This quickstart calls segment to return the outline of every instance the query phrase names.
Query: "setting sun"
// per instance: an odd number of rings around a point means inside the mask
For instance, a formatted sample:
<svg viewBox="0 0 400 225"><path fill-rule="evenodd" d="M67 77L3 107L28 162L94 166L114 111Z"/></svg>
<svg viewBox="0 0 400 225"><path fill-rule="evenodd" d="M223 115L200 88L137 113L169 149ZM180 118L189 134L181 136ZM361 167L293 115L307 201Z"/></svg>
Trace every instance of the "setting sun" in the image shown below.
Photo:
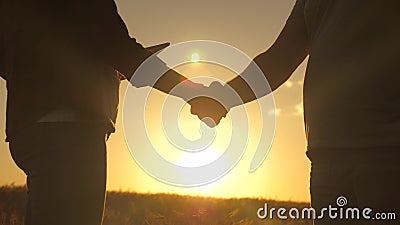
<svg viewBox="0 0 400 225"><path fill-rule="evenodd" d="M179 156L177 164L184 167L199 167L207 164L212 162L216 160L221 156L223 152L218 151L212 148L208 148L204 150L199 152L191 152L193 153L187 152L183 153Z"/></svg>
<svg viewBox="0 0 400 225"><path fill-rule="evenodd" d="M191 56L191 61L192 63L196 63L199 62L199 54L197 53L193 53Z"/></svg>

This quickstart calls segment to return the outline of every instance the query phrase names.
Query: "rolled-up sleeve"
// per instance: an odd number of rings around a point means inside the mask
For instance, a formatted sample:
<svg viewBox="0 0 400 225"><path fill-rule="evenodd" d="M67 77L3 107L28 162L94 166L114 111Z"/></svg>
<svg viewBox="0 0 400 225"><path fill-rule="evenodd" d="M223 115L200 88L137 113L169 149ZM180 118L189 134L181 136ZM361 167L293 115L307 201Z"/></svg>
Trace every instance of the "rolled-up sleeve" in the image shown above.
<svg viewBox="0 0 400 225"><path fill-rule="evenodd" d="M113 0L101 0L99 1L82 1L77 4L78 10L84 19L85 26L81 26L87 30L82 32L87 34L88 38L86 41L90 51L95 54L94 56L99 58L117 70L129 79L137 67L147 58L152 54L137 42L135 38L130 37L128 30L124 22L118 13L117 6Z"/></svg>

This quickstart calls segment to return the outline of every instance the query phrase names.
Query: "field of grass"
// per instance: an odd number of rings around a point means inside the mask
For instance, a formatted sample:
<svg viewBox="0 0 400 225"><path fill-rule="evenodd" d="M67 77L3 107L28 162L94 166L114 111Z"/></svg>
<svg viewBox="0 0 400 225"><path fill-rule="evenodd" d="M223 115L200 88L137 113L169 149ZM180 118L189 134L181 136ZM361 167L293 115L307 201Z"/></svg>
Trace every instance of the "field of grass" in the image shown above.
<svg viewBox="0 0 400 225"><path fill-rule="evenodd" d="M256 216L257 209L262 207L266 201L269 207L274 207L278 208L283 207L288 209L292 207L300 208L309 207L307 203L280 202L261 199L223 199L187 196L164 194L143 194L120 192L109 192L107 196L104 225L262 225L311 225L311 220L287 220L271 219L261 220ZM22 225L25 210L26 196L26 192L25 187L5 186L0 188L0 225Z"/></svg>

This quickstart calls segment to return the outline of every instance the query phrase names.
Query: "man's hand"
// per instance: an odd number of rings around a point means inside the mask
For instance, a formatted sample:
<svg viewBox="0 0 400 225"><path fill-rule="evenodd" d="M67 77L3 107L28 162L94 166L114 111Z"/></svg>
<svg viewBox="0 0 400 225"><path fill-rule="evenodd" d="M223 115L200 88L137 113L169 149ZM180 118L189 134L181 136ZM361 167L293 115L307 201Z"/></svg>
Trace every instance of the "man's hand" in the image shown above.
<svg viewBox="0 0 400 225"><path fill-rule="evenodd" d="M206 87L203 96L196 97L187 102L191 105L191 113L198 116L198 118L204 122L210 127L214 127L219 124L222 118L226 116L226 115L230 109L230 104L225 102L227 100L226 96L227 96L226 92L225 87L218 82L213 82L207 89Z"/></svg>
<svg viewBox="0 0 400 225"><path fill-rule="evenodd" d="M226 108L219 102L215 100L210 97L206 97L202 96L203 97L197 97L193 99L188 102L191 106L191 113L198 116L198 118L208 125L210 127L214 127L219 124L220 120L224 117L225 117L228 112Z"/></svg>

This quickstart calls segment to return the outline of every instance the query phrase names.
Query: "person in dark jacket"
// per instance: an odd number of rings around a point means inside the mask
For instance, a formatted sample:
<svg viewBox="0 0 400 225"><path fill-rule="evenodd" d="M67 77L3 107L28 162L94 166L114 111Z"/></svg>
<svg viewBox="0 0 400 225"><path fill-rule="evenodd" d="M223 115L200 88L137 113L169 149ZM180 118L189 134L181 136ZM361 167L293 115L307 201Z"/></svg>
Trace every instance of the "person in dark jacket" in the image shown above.
<svg viewBox="0 0 400 225"><path fill-rule="evenodd" d="M0 73L7 82L7 119L6 134L12 156L17 165L26 173L29 198L25 221L25 225L98 225L102 223L106 182L106 139L114 131L118 105L119 87L121 80L126 79L130 80L133 73L140 64L152 54L130 36L113 0L83 1L72 0L64 1L1 0ZM181 97L186 99L203 89L203 85L192 83L173 70L168 70L153 86L159 90L168 93L178 84L184 81L189 85L181 85ZM152 84L144 78L132 83L136 88ZM166 66L160 61L158 66Z"/></svg>

